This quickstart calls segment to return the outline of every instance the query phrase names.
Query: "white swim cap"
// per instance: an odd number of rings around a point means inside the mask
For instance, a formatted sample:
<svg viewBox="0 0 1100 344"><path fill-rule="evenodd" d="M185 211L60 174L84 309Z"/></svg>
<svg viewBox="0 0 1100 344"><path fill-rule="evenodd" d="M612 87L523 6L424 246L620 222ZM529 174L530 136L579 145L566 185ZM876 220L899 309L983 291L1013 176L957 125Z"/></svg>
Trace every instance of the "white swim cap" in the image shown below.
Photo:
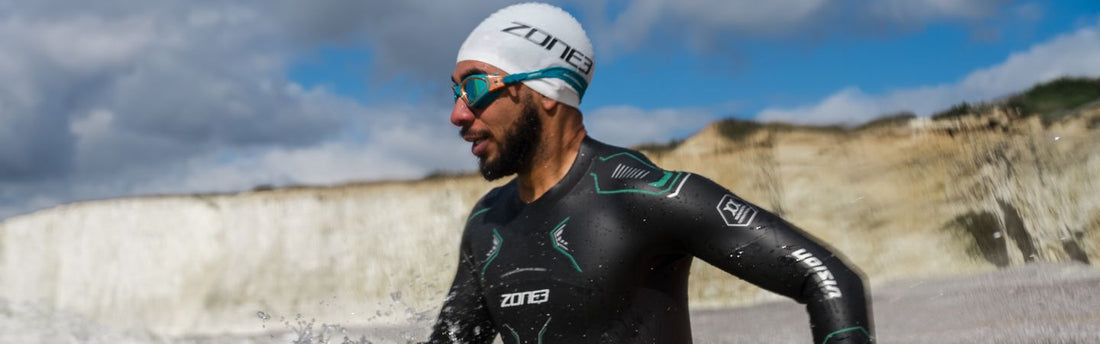
<svg viewBox="0 0 1100 344"><path fill-rule="evenodd" d="M581 25L573 16L558 7L540 3L524 3L506 7L495 12L479 24L470 34L460 48L456 62L472 60L490 64L510 74L529 72L549 67L564 67L577 72L585 78L586 83L590 83L594 70L594 54L592 45ZM577 108L584 90L577 90L563 80L556 78L539 78L522 81L526 86L547 97Z"/></svg>

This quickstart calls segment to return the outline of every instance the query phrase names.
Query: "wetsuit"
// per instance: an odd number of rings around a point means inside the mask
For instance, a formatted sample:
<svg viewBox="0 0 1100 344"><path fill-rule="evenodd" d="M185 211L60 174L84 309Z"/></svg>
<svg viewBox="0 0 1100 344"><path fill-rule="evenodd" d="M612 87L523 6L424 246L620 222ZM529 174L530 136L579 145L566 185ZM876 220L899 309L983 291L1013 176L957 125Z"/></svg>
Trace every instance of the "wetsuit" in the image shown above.
<svg viewBox="0 0 1100 344"><path fill-rule="evenodd" d="M455 278L430 339L430 343L490 343L498 332L505 343L691 343L686 282L693 256L699 258L753 284L803 303L809 312L815 343L870 343L871 331L861 278L828 250L782 219L747 202L712 181L692 173L662 170L638 152L606 145L586 137L569 172L543 196L526 205L520 200L515 180L488 193L477 203L467 221L460 245L460 261Z"/></svg>

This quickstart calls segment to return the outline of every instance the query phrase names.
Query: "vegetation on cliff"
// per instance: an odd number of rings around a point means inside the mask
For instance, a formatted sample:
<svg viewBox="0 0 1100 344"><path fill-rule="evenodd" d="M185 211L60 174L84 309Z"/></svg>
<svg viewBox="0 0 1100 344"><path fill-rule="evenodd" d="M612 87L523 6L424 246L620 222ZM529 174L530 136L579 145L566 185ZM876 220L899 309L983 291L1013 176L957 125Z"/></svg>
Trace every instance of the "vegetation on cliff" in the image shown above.
<svg viewBox="0 0 1100 344"><path fill-rule="evenodd" d="M1044 124L1048 125L1074 113L1074 110L1100 100L1100 78L1084 78L1064 77L1047 82L1038 84L1023 92L998 101L971 104L966 102L957 104L948 109L932 115L933 120L963 117L985 112L995 107L1005 107L1012 110L1018 114L1026 116L1039 116Z"/></svg>
<svg viewBox="0 0 1100 344"><path fill-rule="evenodd" d="M998 107L1022 117L1038 116L1044 125L1049 125L1075 113L1081 108L1100 104L1100 78L1064 77L1047 82L1038 84L1027 90L998 100L975 103L961 102L930 116L933 121L974 117L990 112ZM733 141L741 141L764 129L771 131L783 131L802 130L823 133L838 134L860 132L880 128L902 126L919 116L907 109L897 112L884 115L861 124L847 126L843 125L803 125L778 122L765 123L735 118L726 118L712 124L723 137ZM679 147L685 140L674 139L667 142L646 143L634 146L633 148L654 153L664 153ZM1100 117L1086 124L1091 128L1100 127Z"/></svg>

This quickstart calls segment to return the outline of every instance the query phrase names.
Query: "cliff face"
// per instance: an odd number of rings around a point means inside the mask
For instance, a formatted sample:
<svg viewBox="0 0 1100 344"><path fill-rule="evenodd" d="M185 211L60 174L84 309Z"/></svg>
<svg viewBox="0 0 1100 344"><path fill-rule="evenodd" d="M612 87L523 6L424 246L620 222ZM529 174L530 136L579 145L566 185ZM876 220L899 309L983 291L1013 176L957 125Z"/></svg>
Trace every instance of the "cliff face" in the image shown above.
<svg viewBox="0 0 1100 344"><path fill-rule="evenodd" d="M155 197L109 200L75 204L10 219L0 229L0 297L14 301L33 301L80 314L101 322L129 328L147 327L156 332L168 335L262 330L258 312L291 318L297 313L329 323L405 322L419 317L432 318L454 271L458 236L464 218L487 184L473 177L455 180L280 190L229 195Z"/></svg>
<svg viewBox="0 0 1100 344"><path fill-rule="evenodd" d="M865 273L873 283L899 278L971 272L1033 261L1069 261L1096 262L1100 257L1100 157L1100 109L1094 108L1045 128L1036 117L1021 118L999 110L977 116L938 121L915 119L904 125L868 129L853 133L823 130L759 129L739 141L721 140L717 127L711 127L671 152L657 157L660 164L699 171L754 202L777 213L836 248ZM773 297L737 282L708 266L695 266L693 290L702 304L720 304L752 295Z"/></svg>
<svg viewBox="0 0 1100 344"><path fill-rule="evenodd" d="M473 176L408 182L288 189L220 195L128 198L71 204L0 222L0 299L42 304L119 327L146 328L164 335L262 331L262 317L299 314L323 322L345 324L431 322L453 276L461 225L476 200L493 185ZM837 249L875 284L892 279L973 272L1032 261L1098 261L1100 249L1100 110L1091 108L1050 126L1002 112L945 121L918 120L857 131L840 131L763 127L735 140L724 137L716 124L671 151L650 154L663 167L696 172L719 182L746 199L779 214ZM692 272L691 300L697 307L742 304L775 298L698 261Z"/></svg>

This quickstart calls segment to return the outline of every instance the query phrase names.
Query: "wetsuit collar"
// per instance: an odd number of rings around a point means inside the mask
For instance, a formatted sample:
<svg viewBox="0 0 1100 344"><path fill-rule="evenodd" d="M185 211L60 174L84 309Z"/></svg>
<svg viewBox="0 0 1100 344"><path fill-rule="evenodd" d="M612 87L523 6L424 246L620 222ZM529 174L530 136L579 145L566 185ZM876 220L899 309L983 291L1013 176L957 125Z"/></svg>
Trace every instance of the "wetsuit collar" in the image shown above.
<svg viewBox="0 0 1100 344"><path fill-rule="evenodd" d="M583 139L576 156L569 170L557 183L541 196L527 205L548 204L552 204L566 194L582 179L589 167L596 151L596 147L603 144L586 135ZM519 193L516 192L514 198L517 203L524 204L519 197ZM518 191L518 180L513 179L511 183L515 183Z"/></svg>

